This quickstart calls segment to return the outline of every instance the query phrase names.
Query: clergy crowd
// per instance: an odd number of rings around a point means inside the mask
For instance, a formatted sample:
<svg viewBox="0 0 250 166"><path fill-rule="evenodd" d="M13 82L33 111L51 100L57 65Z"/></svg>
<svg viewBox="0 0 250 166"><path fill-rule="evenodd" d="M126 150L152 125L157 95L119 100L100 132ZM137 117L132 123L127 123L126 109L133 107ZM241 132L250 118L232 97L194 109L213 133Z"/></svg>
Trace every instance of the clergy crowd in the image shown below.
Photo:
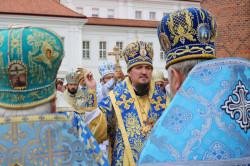
<svg viewBox="0 0 250 166"><path fill-rule="evenodd" d="M105 62L98 67L101 78L100 84L94 79L93 73L84 66L66 74L66 86L62 80L56 78L64 53L62 41L56 33L48 29L20 25L16 27L0 29L0 120L1 126L0 137L0 165L122 165L126 166L145 165L245 165L250 164L250 136L249 132L250 124L250 61L238 58L216 58L215 42L217 35L217 26L215 18L208 12L201 8L188 8L172 12L162 18L159 23L157 32L160 44L167 58L165 67L168 77L164 79L164 72L154 69L153 59L155 55L151 44L139 40L129 43L123 51L123 55L127 65L126 74L122 71L119 63Z"/></svg>

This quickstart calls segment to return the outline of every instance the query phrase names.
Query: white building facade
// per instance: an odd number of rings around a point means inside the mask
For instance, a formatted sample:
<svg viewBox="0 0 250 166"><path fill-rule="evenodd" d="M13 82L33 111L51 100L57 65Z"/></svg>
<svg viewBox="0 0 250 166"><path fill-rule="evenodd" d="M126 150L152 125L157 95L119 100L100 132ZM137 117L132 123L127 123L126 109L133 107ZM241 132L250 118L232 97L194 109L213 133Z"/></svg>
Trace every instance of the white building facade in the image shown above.
<svg viewBox="0 0 250 166"><path fill-rule="evenodd" d="M115 64L115 57L108 56L108 52L112 52L115 45L119 46L122 51L126 46L128 44L137 40L140 40L148 42L152 44L154 49L154 56L153 61L154 69L158 69L163 71L166 78L167 74L165 67L165 60L163 52L161 50L157 35L157 26L151 27L142 27L144 26L137 27L135 23L133 25L129 24L130 20L134 22L138 19L138 25L145 20L150 24L155 24L156 21L159 21L167 14L178 9L193 7L200 7L200 2L188 1L164 0L62 0L59 2L71 9L92 19L98 18L110 18L108 19L103 19L103 24L86 23L83 27L82 36L82 52L80 53L82 56L82 65L89 70L91 70L97 82L99 81L100 77L97 67L106 61L111 61ZM122 57L120 61L124 74L127 74L126 67L126 63ZM110 21L115 22L116 19L123 23L122 25L105 23ZM125 25L127 21L129 25Z"/></svg>
<svg viewBox="0 0 250 166"><path fill-rule="evenodd" d="M8 9L0 7L0 27L4 27L15 24L22 24L41 27L46 27L51 29L59 34L63 38L65 51L65 55L58 74L58 78L65 80L65 75L67 72L74 71L79 67L85 67L92 72L96 81L99 82L101 76L100 75L97 67L106 61L111 61L115 63L115 57L108 56L108 52L112 52L115 45L119 46L122 52L126 45L137 40L140 40L148 42L152 44L154 49L154 57L153 61L154 69L161 69L167 77L167 73L164 68L165 64L165 60L163 52L161 50L157 35L157 25L164 15L178 9L190 7L200 7L198 0L111 0L56 0L61 3L58 3L53 0L49 0L23 1L21 0L16 2L18 2L16 10L22 9L18 6L22 5L27 8L20 11L15 11L14 6L9 6ZM44 9L39 11L39 4L44 5L53 5L50 10L52 14L44 13ZM126 69L126 65L122 56L120 61L124 74L127 74ZM7 7L7 3L14 4L7 0L3 0ZM37 6L36 10L31 8ZM37 13L32 13L32 11L36 11ZM22 4L25 2L30 4ZM68 7L69 9L65 8L64 6ZM57 10L54 8L61 8Z"/></svg>

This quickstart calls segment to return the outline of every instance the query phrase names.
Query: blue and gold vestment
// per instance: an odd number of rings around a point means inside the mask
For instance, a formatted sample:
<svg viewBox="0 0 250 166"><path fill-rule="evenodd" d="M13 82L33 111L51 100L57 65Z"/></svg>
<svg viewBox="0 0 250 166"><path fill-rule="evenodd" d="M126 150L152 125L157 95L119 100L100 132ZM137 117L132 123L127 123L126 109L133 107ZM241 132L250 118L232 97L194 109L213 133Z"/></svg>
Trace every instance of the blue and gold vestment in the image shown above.
<svg viewBox="0 0 250 166"><path fill-rule="evenodd" d="M141 149L146 138L142 131L145 126L141 111L139 100L135 93L129 78L127 78L119 84L110 92L108 96L101 101L98 106L102 111L98 118L92 121L89 126L91 129L96 139L99 143L109 138L109 163L112 165L135 165L138 159ZM147 119L152 119L156 122L166 108L167 99L165 94L151 81L150 86L149 93L145 104L148 105L146 110L147 114Z"/></svg>
<svg viewBox="0 0 250 166"><path fill-rule="evenodd" d="M101 151L91 132L84 122L79 114L72 112L62 112L64 113L32 115L24 116L17 116L2 118L0 118L1 129L0 134L0 165L13 165L17 166L36 165L46 165L50 166L59 165L99 165L109 165L107 161L103 156Z"/></svg>
<svg viewBox="0 0 250 166"><path fill-rule="evenodd" d="M222 59L212 60L201 63L195 66L190 73L164 113L157 122L144 145L139 161L142 165L147 163L152 165L156 163L162 163L162 165L170 165L174 164L185 165L199 165L198 161L202 161L201 165L250 165L250 130L250 96L249 92L250 88L250 62L239 58L224 58Z"/></svg>

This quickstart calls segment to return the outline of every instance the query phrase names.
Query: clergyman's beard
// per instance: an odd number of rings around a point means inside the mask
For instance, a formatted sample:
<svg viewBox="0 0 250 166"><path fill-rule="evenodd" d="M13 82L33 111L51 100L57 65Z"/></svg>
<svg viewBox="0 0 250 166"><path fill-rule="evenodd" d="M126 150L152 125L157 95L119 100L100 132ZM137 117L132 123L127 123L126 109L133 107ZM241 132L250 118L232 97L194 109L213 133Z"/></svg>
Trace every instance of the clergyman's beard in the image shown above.
<svg viewBox="0 0 250 166"><path fill-rule="evenodd" d="M77 90L77 89L72 88L71 91L68 87L68 92L73 95L76 94Z"/></svg>
<svg viewBox="0 0 250 166"><path fill-rule="evenodd" d="M140 84L137 86L133 88L137 89L135 91L136 95L140 96L144 96L148 94L150 85L150 83L146 83L148 84Z"/></svg>

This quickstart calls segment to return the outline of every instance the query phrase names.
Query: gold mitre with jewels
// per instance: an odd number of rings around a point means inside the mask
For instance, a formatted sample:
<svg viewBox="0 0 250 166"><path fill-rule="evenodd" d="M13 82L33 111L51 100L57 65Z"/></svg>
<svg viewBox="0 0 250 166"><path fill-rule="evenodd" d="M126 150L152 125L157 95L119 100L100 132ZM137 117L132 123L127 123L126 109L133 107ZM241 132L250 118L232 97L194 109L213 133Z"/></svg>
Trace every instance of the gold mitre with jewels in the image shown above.
<svg viewBox="0 0 250 166"><path fill-rule="evenodd" d="M32 27L18 25L20 26L12 26L0 29L0 107L11 109L22 109L31 108L45 103L50 101L55 98L56 92L55 85L57 72L62 60L64 53L61 38L54 32L45 28Z"/></svg>
<svg viewBox="0 0 250 166"><path fill-rule="evenodd" d="M185 9L182 9L171 13L167 15L159 22L158 29L158 37L161 45L166 55L166 70L169 65L185 60L201 58L212 59L216 58L215 46L214 46L217 33L217 25L215 20L213 16L208 12L201 8L189 8Z"/></svg>
<svg viewBox="0 0 250 166"><path fill-rule="evenodd" d="M153 69L152 61L153 55L154 57L152 45L146 42L142 41L137 41L132 43L131 43L127 45L125 49L123 54L126 62L127 64L127 71L128 71L134 66L140 64L147 64L151 66Z"/></svg>
<svg viewBox="0 0 250 166"><path fill-rule="evenodd" d="M77 73L75 72L70 72L68 73L67 73L65 77L66 77L67 84L72 83L78 83L79 79L78 80Z"/></svg>

